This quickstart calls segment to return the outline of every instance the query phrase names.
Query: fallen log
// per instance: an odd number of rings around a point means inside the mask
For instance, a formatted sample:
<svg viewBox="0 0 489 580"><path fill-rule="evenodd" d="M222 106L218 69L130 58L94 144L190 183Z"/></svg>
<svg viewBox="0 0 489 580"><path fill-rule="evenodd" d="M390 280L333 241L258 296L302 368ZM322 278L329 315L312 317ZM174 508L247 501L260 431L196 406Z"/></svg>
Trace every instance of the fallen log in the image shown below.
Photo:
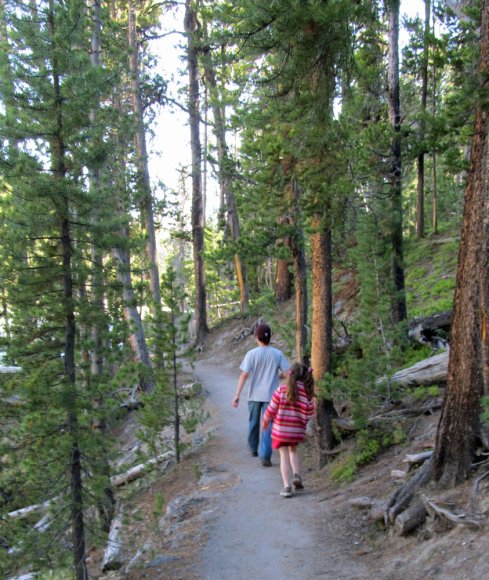
<svg viewBox="0 0 489 580"><path fill-rule="evenodd" d="M391 470L391 474L390 472L391 477L398 479L404 479L408 474L408 472L407 471L394 469L395 470Z"/></svg>
<svg viewBox="0 0 489 580"><path fill-rule="evenodd" d="M17 373L22 372L22 368L17 366L0 366L0 374L13 374Z"/></svg>
<svg viewBox="0 0 489 580"><path fill-rule="evenodd" d="M433 449L428 451L422 452L415 454L407 454L404 460L402 461L405 463L416 464L423 463L423 462L431 457L433 453Z"/></svg>
<svg viewBox="0 0 489 580"><path fill-rule="evenodd" d="M409 322L408 337L413 341L423 344L429 344L440 340L439 335L441 331L447 333L450 331L452 320L452 310L442 312L424 318L418 317Z"/></svg>
<svg viewBox="0 0 489 580"><path fill-rule="evenodd" d="M34 504L8 513L7 516L13 519L24 519L28 517L32 514L38 511L45 511L53 504L60 499L61 495L51 499L44 502L38 504Z"/></svg>
<svg viewBox="0 0 489 580"><path fill-rule="evenodd" d="M243 327L238 334L233 337L233 342L239 342L245 339L249 336L254 334L257 326L265 322L264 321L261 317L256 320L256 322L249 327Z"/></svg>
<svg viewBox="0 0 489 580"><path fill-rule="evenodd" d="M169 451L162 454L143 463L137 465L131 468L122 474L111 477L111 482L114 486L118 487L130 482L142 476L148 468L176 456L174 451Z"/></svg>
<svg viewBox="0 0 489 580"><path fill-rule="evenodd" d="M102 565L102 571L105 572L112 570L119 570L124 564L124 559L119 558L122 547L121 536L122 518L123 510L121 505L117 510L117 512L111 524L107 544L104 553Z"/></svg>
<svg viewBox="0 0 489 580"><path fill-rule="evenodd" d="M111 483L116 487L124 485L144 475L148 468L171 458L175 455L174 451L168 451L146 462L136 465L125 472L111 477ZM25 507L8 513L7 516L14 519L24 519L28 517L33 513L46 510L54 503L59 500L61 496L57 496L44 502Z"/></svg>
<svg viewBox="0 0 489 580"><path fill-rule="evenodd" d="M396 372L390 379L391 383L404 387L436 384L445 383L447 379L448 367L449 349L439 354L420 361L414 365ZM377 380L378 383L384 383L388 380L385 376Z"/></svg>

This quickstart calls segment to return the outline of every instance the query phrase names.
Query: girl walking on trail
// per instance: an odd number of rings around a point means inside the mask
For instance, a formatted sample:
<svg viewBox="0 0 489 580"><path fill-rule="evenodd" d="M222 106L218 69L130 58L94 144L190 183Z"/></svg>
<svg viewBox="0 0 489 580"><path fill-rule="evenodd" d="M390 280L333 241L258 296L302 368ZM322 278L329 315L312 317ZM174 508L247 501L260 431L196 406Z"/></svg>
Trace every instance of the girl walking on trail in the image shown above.
<svg viewBox="0 0 489 580"><path fill-rule="evenodd" d="M292 474L292 484L296 490L304 489L300 472L299 458L297 452L297 445L304 440L307 423L314 413L313 393L314 381L311 369L301 363L295 362L287 373L286 383L278 387L275 391L263 417L262 427L265 431L272 422L271 436L273 449L278 449L280 454L280 467L284 487L280 495L287 498L292 497L292 488L290 480Z"/></svg>

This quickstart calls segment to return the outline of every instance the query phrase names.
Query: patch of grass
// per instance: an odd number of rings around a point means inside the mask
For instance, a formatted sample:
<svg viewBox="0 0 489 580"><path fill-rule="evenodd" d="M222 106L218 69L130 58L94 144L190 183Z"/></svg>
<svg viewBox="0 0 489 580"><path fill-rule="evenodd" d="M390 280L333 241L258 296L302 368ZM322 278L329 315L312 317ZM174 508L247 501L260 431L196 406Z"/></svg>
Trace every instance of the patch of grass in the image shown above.
<svg viewBox="0 0 489 580"><path fill-rule="evenodd" d="M200 480L202 476L202 472L199 464L193 464L192 468L193 470L194 476L196 481L198 481Z"/></svg>
<svg viewBox="0 0 489 580"><path fill-rule="evenodd" d="M452 305L458 256L459 238L455 237L445 240L407 240L405 248L405 264L407 303L410 317L419 316L426 316L446 310L451 309Z"/></svg>
<svg viewBox="0 0 489 580"><path fill-rule="evenodd" d="M382 451L393 445L397 445L403 443L406 439L406 434L401 424L396 424L388 430L383 430L379 429L371 430L366 429L358 432L356 439L355 446L351 452L340 458L335 461L331 469L330 474L332 479L340 483L348 483L354 480L358 472L360 466L368 464L375 460Z"/></svg>
<svg viewBox="0 0 489 580"><path fill-rule="evenodd" d="M159 518L163 515L163 511L166 503L166 501L164 497L161 493L157 492L154 497L152 514L155 519Z"/></svg>
<svg viewBox="0 0 489 580"><path fill-rule="evenodd" d="M403 357L402 366L404 368L409 367L424 359L428 358L433 355L432 348L428 345L415 344L411 344L403 353Z"/></svg>
<svg viewBox="0 0 489 580"><path fill-rule="evenodd" d="M349 454L337 459L334 463L331 468L330 475L333 480L340 483L348 483L354 480L358 471L358 467L353 454Z"/></svg>
<svg viewBox="0 0 489 580"><path fill-rule="evenodd" d="M426 267L424 266L417 266L412 268L409 272L409 276L411 281L420 280L426 275L427 271Z"/></svg>
<svg viewBox="0 0 489 580"><path fill-rule="evenodd" d="M421 386L415 387L406 391L406 396L411 396L414 400L418 401L422 401L430 398L439 396L440 392L440 388L436 385L431 385L427 386Z"/></svg>

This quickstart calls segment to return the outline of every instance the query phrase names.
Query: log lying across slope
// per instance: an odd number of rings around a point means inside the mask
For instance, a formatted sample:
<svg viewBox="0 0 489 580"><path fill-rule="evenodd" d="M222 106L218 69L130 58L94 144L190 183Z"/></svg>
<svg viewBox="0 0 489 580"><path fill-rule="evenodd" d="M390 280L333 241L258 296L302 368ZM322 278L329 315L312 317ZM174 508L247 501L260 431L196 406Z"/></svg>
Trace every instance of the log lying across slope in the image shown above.
<svg viewBox="0 0 489 580"><path fill-rule="evenodd" d="M391 382L404 387L413 386L438 384L446 382L447 378L449 350L420 361L412 366L397 372L391 377ZM386 378L383 378L378 380L381 382L386 381Z"/></svg>

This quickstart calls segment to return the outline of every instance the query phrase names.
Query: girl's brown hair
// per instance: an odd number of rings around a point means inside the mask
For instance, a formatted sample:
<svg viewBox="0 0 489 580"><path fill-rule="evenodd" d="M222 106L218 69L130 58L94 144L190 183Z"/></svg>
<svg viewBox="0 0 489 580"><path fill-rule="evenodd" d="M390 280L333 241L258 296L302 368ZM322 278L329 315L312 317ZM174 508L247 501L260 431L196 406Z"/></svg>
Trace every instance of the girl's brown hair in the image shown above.
<svg viewBox="0 0 489 580"><path fill-rule="evenodd" d="M312 399L314 392L314 381L312 371L312 369L299 362L294 362L287 372L286 387L286 396L288 401L295 401L297 398L297 383L299 382L304 385L308 398Z"/></svg>

